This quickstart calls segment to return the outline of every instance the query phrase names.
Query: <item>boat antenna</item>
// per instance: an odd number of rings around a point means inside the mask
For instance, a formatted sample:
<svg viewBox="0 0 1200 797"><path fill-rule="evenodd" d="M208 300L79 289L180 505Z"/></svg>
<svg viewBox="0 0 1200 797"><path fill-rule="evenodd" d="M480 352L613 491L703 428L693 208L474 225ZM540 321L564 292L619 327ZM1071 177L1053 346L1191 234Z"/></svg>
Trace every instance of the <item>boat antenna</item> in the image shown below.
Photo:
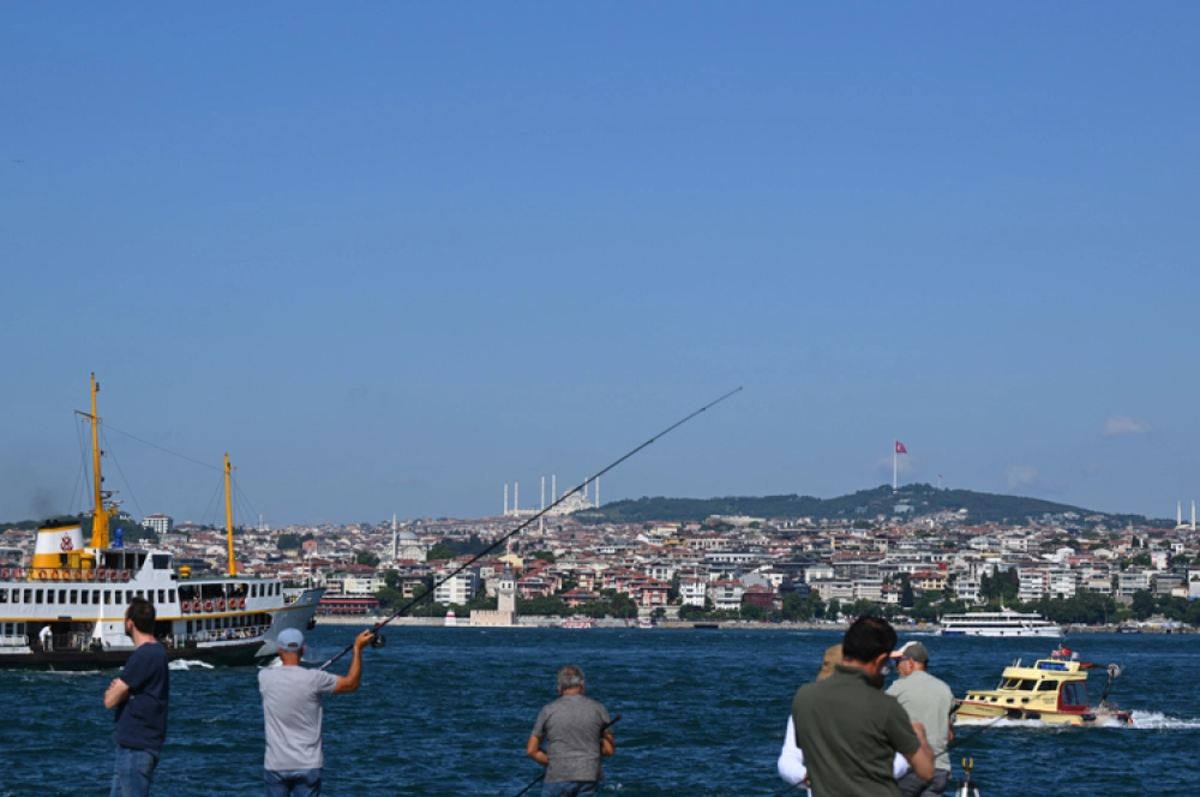
<svg viewBox="0 0 1200 797"><path fill-rule="evenodd" d="M413 598L390 615L373 626L371 630L375 635L394 619L401 616L425 599L434 595L438 587L445 583L503 544L509 539L537 521L571 496L582 491L589 482L597 479L691 419L744 389L740 386L691 413L625 454L572 489L566 492L551 504L530 517L512 530L500 537L489 546L462 565L445 575L433 585L431 589ZM352 643L322 665L319 669L324 670L354 648Z"/></svg>

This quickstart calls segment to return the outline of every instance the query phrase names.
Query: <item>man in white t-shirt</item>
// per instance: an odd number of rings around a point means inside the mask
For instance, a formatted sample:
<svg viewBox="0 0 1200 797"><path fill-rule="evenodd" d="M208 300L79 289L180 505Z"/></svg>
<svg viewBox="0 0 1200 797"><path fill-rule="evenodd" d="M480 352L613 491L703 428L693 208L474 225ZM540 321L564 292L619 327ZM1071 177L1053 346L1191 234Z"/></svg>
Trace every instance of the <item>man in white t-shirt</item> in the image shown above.
<svg viewBox="0 0 1200 797"><path fill-rule="evenodd" d="M374 637L370 630L363 631L354 641L352 661L347 676L337 676L319 669L307 669L300 666L305 647L303 634L294 628L279 632L276 642L282 666L259 671L259 683L263 701L266 748L264 763L265 797L320 797L323 755L321 738L324 694L353 692L359 688L362 671L362 651Z"/></svg>
<svg viewBox="0 0 1200 797"><path fill-rule="evenodd" d="M53 645L52 632L49 625L44 625L39 634L39 640L42 646L44 652L53 652Z"/></svg>

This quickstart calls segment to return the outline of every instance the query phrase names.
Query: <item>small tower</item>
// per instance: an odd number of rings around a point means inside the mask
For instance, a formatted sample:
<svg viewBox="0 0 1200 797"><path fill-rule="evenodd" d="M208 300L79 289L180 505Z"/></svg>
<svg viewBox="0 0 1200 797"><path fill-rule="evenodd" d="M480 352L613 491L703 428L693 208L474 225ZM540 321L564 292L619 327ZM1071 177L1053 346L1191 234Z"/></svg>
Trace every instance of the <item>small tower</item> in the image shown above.
<svg viewBox="0 0 1200 797"><path fill-rule="evenodd" d="M514 623L516 616L516 607L515 596L516 590L515 575L511 565L506 565L497 582L497 608L499 612L510 612Z"/></svg>

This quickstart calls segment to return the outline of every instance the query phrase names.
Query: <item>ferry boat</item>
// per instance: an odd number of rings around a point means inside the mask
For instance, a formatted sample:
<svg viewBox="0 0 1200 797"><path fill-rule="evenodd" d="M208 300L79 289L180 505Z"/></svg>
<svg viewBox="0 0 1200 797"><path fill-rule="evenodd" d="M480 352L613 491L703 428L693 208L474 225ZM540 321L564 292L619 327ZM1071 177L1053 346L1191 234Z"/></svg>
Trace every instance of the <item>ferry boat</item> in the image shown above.
<svg viewBox="0 0 1200 797"><path fill-rule="evenodd" d="M1047 659L1039 659L1031 666L1023 666L1019 659L1005 669L1000 683L995 690L970 690L966 697L956 701L955 721L972 720L992 720L1002 718L1079 726L1091 726L1101 724L1131 724L1130 712L1122 711L1106 699L1114 681L1121 673L1121 668L1113 663L1107 667L1108 680L1098 705L1091 706L1089 702L1087 680L1095 665L1081 661L1068 649L1059 647Z"/></svg>
<svg viewBox="0 0 1200 797"><path fill-rule="evenodd" d="M579 617L573 616L562 619L558 627L568 629L591 629L596 627L595 619L587 617Z"/></svg>
<svg viewBox="0 0 1200 797"><path fill-rule="evenodd" d="M973 612L962 614L945 614L940 619L940 636L955 636L960 635L998 637L1041 637L1062 638L1066 632L1063 627L1048 620L1038 613L1022 613L1007 609L1000 612Z"/></svg>
<svg viewBox="0 0 1200 797"><path fill-rule="evenodd" d="M109 539L110 521L117 511L111 492L102 489L96 395L99 389L93 374L91 415L93 439L94 505L90 545L84 545L82 525L77 518L47 522L38 528L33 555L28 565L12 561L0 569L0 667L82 670L123 665L135 646L124 630L124 613L132 597L143 597L155 605L156 614L155 634L172 659L198 660L215 664L244 665L276 656L275 638L283 628L310 628L324 588L291 591L277 578L238 577L233 552L229 458L225 457L228 569L224 576L192 578L189 566L176 566L171 552L151 547L126 547Z"/></svg>

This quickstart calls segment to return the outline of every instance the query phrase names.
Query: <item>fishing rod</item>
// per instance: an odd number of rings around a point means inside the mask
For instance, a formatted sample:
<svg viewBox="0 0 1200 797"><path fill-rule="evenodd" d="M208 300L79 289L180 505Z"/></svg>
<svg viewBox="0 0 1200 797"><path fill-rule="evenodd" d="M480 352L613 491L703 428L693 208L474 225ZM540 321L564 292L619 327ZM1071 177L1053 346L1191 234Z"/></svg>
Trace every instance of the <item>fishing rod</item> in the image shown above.
<svg viewBox="0 0 1200 797"><path fill-rule="evenodd" d="M521 797L546 776L546 770L542 770L544 771L540 774L515 795L515 797ZM618 715L600 728L601 739L601 748L603 751L604 733L613 725L621 719L623 715Z"/></svg>
<svg viewBox="0 0 1200 797"><path fill-rule="evenodd" d="M379 630L408 611L423 600L434 595L438 587L450 580L545 515L572 495L582 492L589 482L599 478L656 441L693 418L744 389L741 386L710 402L678 421L627 453L575 487L498 539L478 554L436 582L430 590L414 598L372 627L372 633L378 635ZM325 663L318 669L324 670L354 648L352 643Z"/></svg>

